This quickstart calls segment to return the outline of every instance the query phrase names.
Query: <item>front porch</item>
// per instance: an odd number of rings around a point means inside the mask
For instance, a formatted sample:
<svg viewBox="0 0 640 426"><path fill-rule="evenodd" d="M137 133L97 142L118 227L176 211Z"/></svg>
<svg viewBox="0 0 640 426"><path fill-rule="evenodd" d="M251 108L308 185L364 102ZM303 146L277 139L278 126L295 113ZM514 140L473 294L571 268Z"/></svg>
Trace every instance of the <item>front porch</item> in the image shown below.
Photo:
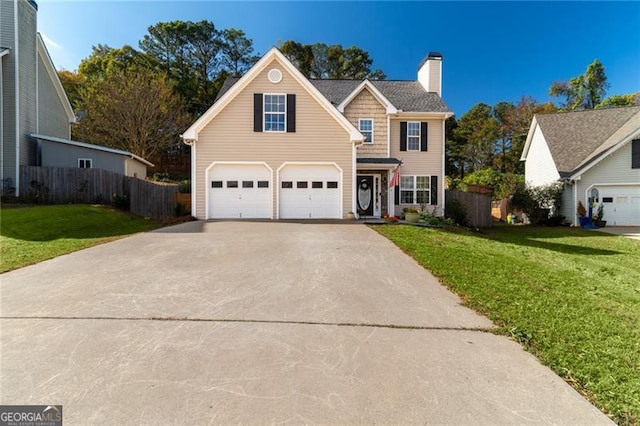
<svg viewBox="0 0 640 426"><path fill-rule="evenodd" d="M389 187L389 183L392 177L392 173L400 163L400 160L393 158L357 158L357 169L354 193L356 201L356 212L361 219L380 218L388 214L393 215L394 208L393 203L393 193Z"/></svg>

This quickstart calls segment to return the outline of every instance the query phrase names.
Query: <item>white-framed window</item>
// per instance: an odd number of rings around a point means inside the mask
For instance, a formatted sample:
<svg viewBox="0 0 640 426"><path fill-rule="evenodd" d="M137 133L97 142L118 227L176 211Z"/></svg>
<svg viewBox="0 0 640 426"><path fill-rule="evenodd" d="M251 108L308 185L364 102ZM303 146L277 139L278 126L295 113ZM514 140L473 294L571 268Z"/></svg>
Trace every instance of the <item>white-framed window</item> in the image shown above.
<svg viewBox="0 0 640 426"><path fill-rule="evenodd" d="M420 151L421 131L421 122L407 122L407 151Z"/></svg>
<svg viewBox="0 0 640 426"><path fill-rule="evenodd" d="M264 132L286 132L286 94L264 94L263 100L264 122Z"/></svg>
<svg viewBox="0 0 640 426"><path fill-rule="evenodd" d="M374 123L373 119L359 119L359 130L365 138L363 143L372 144L374 141L373 137L374 135L373 125Z"/></svg>
<svg viewBox="0 0 640 426"><path fill-rule="evenodd" d="M78 168L92 168L92 159L88 158L78 158Z"/></svg>
<svg viewBox="0 0 640 426"><path fill-rule="evenodd" d="M402 175L400 182L400 204L430 204L430 176L410 176Z"/></svg>

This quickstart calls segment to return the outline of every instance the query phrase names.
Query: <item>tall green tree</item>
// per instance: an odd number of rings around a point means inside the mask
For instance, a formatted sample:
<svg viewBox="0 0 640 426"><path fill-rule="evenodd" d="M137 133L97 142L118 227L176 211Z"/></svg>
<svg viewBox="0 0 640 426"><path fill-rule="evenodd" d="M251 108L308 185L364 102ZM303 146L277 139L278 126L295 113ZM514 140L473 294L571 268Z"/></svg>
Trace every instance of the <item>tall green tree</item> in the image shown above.
<svg viewBox="0 0 640 426"><path fill-rule="evenodd" d="M637 93L618 95L613 95L605 99L594 108L598 109L614 107L636 106L640 105L640 92L635 92Z"/></svg>
<svg viewBox="0 0 640 426"><path fill-rule="evenodd" d="M223 38L221 47L222 61L225 70L233 77L241 77L260 57L254 54L253 41L247 37L243 30L233 29L223 30Z"/></svg>
<svg viewBox="0 0 640 426"><path fill-rule="evenodd" d="M198 22L184 21L161 22L149 27L148 32L139 43L139 47L147 54L155 59L162 69L176 84L176 90L187 102L187 107L190 113L198 115L208 108L213 101L217 92L213 83L219 71L222 42L221 35L212 22L203 20Z"/></svg>
<svg viewBox="0 0 640 426"><path fill-rule="evenodd" d="M81 111L83 107L82 92L86 84L86 79L81 74L67 70L59 70L57 73L72 107L75 112Z"/></svg>
<svg viewBox="0 0 640 426"><path fill-rule="evenodd" d="M367 78L381 80L387 77L381 69L372 70L373 60L368 52L356 46L345 48L341 45L327 45L323 43L303 44L290 40L280 43L279 48L307 78L354 79L362 79Z"/></svg>
<svg viewBox="0 0 640 426"><path fill-rule="evenodd" d="M129 151L144 158L150 158L180 143L179 135L188 125L191 120L184 112L182 98L175 95L172 82L163 73L130 70L110 73L102 80L94 82L90 90L85 90L83 94L84 115L74 129L74 137L89 142L108 146Z"/></svg>
<svg viewBox="0 0 640 426"><path fill-rule="evenodd" d="M312 45L305 45L291 40L289 40L279 45L280 51L284 54L301 73L307 77L311 76L314 65L314 55Z"/></svg>
<svg viewBox="0 0 640 426"><path fill-rule="evenodd" d="M479 103L474 106L464 115L457 122L458 126L454 132L454 136L460 140L462 147L460 154L465 167L472 171L477 171L492 166L494 157L494 144L499 135L499 125L493 116L493 112L491 106L483 103Z"/></svg>
<svg viewBox="0 0 640 426"><path fill-rule="evenodd" d="M603 100L609 85L608 86L604 65L596 58L594 62L588 65L586 71L581 75L574 77L567 81L554 82L551 87L549 94L552 96L564 98L562 108L566 110L574 110L593 109Z"/></svg>

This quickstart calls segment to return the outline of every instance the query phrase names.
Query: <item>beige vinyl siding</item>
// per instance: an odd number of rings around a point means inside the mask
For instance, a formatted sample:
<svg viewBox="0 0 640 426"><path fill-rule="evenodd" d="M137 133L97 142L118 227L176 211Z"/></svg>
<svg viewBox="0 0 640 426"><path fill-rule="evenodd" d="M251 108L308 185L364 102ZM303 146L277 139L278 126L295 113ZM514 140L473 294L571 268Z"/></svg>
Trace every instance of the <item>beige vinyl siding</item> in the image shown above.
<svg viewBox="0 0 640 426"><path fill-rule="evenodd" d="M439 119L413 119L400 118L398 119L392 119L390 125L391 135L390 144L392 157L402 160L401 175L430 176L438 176L438 204L436 207L436 213L441 215L443 202L442 190L443 180L443 139L442 126L443 120ZM428 151L400 151L400 121L415 121L428 123ZM414 205L401 205L396 207L396 214L400 213L404 207L417 207ZM434 206L430 206L426 209L431 211Z"/></svg>
<svg viewBox="0 0 640 426"><path fill-rule="evenodd" d="M38 129L38 133L50 136L58 137L66 139L70 139L70 125L68 117L63 104L46 69L41 56L38 54Z"/></svg>
<svg viewBox="0 0 640 426"><path fill-rule="evenodd" d="M206 169L215 161L266 162L273 171L271 188L273 192L273 217L276 218L277 192L276 172L284 162L334 162L342 169L343 215L352 210L352 186L353 150L348 133L288 72L276 59L270 64L209 123L198 135L196 146L196 162L195 166L196 180L195 194L196 198L196 217L205 219L205 195L210 183L206 181ZM296 94L296 133L253 132L253 93ZM276 85L267 80L267 72L274 68L279 69L283 75L282 81Z"/></svg>
<svg viewBox="0 0 640 426"><path fill-rule="evenodd" d="M373 119L374 123L373 144L364 144L357 149L357 156L367 158L388 157L387 146L387 118L385 109L366 87L345 107L344 113L345 117L357 128L359 128L359 119Z"/></svg>

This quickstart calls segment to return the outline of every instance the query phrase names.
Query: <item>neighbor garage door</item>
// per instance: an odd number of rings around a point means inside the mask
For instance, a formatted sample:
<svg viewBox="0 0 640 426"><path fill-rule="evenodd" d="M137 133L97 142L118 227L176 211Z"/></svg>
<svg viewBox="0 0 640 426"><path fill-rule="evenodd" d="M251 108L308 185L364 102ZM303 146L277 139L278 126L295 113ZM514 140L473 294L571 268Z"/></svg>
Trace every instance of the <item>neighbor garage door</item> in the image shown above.
<svg viewBox="0 0 640 426"><path fill-rule="evenodd" d="M339 169L332 165L287 165L279 172L279 217L283 219L313 219L330 218L335 219L343 217L340 210L341 177Z"/></svg>
<svg viewBox="0 0 640 426"><path fill-rule="evenodd" d="M209 207L208 218L217 219L252 218L272 218L271 187L271 172L265 165L247 164L220 164L214 166L209 172Z"/></svg>
<svg viewBox="0 0 640 426"><path fill-rule="evenodd" d="M640 186L614 186L612 187L602 187L598 188L604 207L604 219L607 223L607 226L640 226Z"/></svg>

